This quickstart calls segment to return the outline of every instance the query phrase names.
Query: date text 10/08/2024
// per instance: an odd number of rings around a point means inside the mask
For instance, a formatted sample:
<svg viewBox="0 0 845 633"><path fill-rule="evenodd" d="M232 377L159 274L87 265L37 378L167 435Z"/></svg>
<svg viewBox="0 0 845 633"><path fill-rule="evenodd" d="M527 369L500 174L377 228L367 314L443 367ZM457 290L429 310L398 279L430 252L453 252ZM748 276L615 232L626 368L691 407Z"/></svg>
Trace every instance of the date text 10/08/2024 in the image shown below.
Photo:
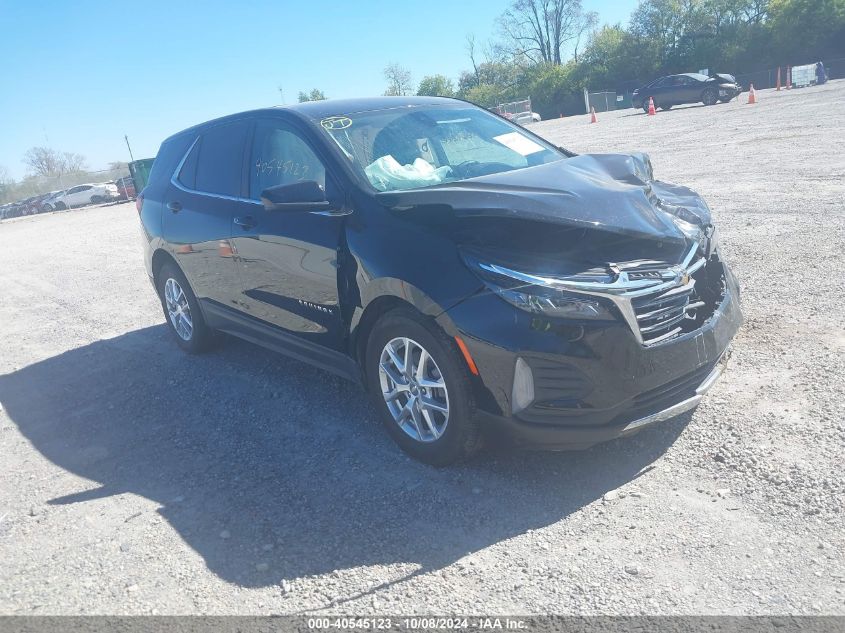
<svg viewBox="0 0 845 633"><path fill-rule="evenodd" d="M465 618L411 617L403 618L375 617L367 618L345 617L324 617L320 618L309 618L307 624L308 628L314 630L344 629L379 630L424 630L428 629L459 630L523 630L527 628L527 624L524 620L512 618L486 617Z"/></svg>

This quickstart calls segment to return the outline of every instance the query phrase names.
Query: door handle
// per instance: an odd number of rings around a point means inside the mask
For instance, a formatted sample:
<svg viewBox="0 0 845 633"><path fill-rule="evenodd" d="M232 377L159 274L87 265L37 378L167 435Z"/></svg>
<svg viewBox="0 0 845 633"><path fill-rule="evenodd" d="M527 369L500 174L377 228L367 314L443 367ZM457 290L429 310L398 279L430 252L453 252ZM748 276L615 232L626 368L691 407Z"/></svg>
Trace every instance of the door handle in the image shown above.
<svg viewBox="0 0 845 633"><path fill-rule="evenodd" d="M257 224L252 216L246 216L242 217L234 217L234 223L247 231L252 228Z"/></svg>
<svg viewBox="0 0 845 633"><path fill-rule="evenodd" d="M182 208L182 206L180 202L176 201L172 201L167 204L168 209L172 212L174 213L178 213Z"/></svg>

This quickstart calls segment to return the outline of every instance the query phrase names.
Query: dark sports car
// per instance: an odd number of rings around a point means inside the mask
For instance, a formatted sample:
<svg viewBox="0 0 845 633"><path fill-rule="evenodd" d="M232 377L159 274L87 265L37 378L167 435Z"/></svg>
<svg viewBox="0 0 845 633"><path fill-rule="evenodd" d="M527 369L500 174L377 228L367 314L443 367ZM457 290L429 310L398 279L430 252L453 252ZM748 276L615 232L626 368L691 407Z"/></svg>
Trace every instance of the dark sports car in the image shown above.
<svg viewBox="0 0 845 633"><path fill-rule="evenodd" d="M655 107L667 110L674 105L700 102L706 105L713 105L719 101L726 103L742 92L742 88L736 81L734 76L727 74L717 74L711 77L696 73L686 73L661 77L642 87L635 90L632 95L632 104L634 108L642 108L647 112L649 105L649 97L653 98Z"/></svg>

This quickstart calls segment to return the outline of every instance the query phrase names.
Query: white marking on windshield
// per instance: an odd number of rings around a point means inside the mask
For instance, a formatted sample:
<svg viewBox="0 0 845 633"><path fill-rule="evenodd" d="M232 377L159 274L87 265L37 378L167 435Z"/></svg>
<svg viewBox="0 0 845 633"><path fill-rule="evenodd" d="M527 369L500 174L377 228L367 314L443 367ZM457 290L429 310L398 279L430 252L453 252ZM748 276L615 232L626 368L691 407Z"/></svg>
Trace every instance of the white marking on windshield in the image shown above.
<svg viewBox="0 0 845 633"><path fill-rule="evenodd" d="M544 148L530 139L516 132L512 132L493 137L496 141L515 152L523 156L526 156L543 150Z"/></svg>

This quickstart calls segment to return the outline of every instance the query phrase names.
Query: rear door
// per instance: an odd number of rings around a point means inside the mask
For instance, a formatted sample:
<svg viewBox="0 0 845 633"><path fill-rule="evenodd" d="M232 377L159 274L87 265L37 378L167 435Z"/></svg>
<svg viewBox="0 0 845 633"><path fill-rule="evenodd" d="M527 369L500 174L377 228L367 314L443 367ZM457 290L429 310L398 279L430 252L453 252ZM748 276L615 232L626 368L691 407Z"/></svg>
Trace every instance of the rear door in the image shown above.
<svg viewBox="0 0 845 633"><path fill-rule="evenodd" d="M680 77L676 75L663 78L662 81L660 91L661 97L658 101L662 104L671 105L684 102Z"/></svg>
<svg viewBox="0 0 845 633"><path fill-rule="evenodd" d="M241 308L238 299L240 288L231 242L233 218L242 211L243 204L245 147L250 123L245 119L216 125L203 129L196 137L176 169L166 194L162 211L163 234L171 252L200 300L231 309Z"/></svg>
<svg viewBox="0 0 845 633"><path fill-rule="evenodd" d="M338 254L345 217L305 211L290 212L265 210L260 200L261 191L271 186L313 180L322 186L334 209L344 209L345 197L334 177L325 169L326 161L301 124L292 118L281 116L256 120L248 163L248 197L253 202L247 214L239 218L234 227L233 240L243 284L243 299L250 315L295 336L334 350L343 350L344 331L338 293Z"/></svg>

